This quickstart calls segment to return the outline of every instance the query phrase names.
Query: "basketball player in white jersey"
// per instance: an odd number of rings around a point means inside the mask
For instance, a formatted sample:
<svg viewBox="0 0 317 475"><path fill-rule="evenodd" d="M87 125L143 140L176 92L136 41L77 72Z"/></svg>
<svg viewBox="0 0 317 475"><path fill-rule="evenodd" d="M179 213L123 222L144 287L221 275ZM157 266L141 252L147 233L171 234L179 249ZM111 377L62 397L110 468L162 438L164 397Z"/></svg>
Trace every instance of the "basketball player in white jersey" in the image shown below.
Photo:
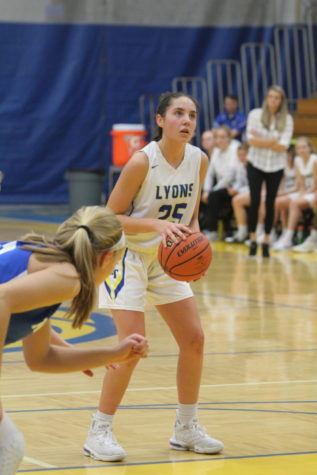
<svg viewBox="0 0 317 475"><path fill-rule="evenodd" d="M178 406L174 432L170 440L170 448L178 450L190 450L198 453L215 454L223 449L223 443L210 437L197 422L197 407L203 359L204 337L196 304L189 284L171 279L164 273L157 260L157 250L161 240L165 243L167 238L175 240L184 238L184 232L199 231L198 217L201 189L208 165L208 158L200 149L189 144L195 131L199 106L195 99L183 93L166 93L161 97L156 116L158 136L130 159L124 168L109 198L108 205L119 217L127 237L127 249L122 260L111 275L100 288L100 306L111 309L120 340L132 331L145 335L144 311L146 299L155 306L169 327L179 347L179 357L177 369ZM122 365L117 371L108 370L105 376L98 411L94 414L84 449L86 455L101 461L117 461L124 458L126 452L118 443L112 432L113 417L124 395L137 362Z"/></svg>

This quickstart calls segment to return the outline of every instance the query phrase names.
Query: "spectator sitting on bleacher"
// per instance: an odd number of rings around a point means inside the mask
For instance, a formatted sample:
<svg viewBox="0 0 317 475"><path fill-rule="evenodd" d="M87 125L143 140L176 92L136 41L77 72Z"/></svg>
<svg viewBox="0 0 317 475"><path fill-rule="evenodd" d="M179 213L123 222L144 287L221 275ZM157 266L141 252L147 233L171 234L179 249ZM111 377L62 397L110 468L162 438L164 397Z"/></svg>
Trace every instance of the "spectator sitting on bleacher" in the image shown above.
<svg viewBox="0 0 317 475"><path fill-rule="evenodd" d="M274 244L277 240L278 237L277 232L277 228L280 223L282 230L287 228L288 213L289 205L289 199L291 194L297 191L298 184L296 179L295 158L296 153L294 143L292 143L287 150L287 154L286 165L284 169L283 175L277 196L275 200L274 206L275 210L273 226L270 236L270 244Z"/></svg>
<svg viewBox="0 0 317 475"><path fill-rule="evenodd" d="M215 143L215 139L214 134L212 129L207 129L202 133L201 138L201 147L206 153L209 159L210 159L211 156L216 146Z"/></svg>
<svg viewBox="0 0 317 475"><path fill-rule="evenodd" d="M236 152L239 142L231 139L230 129L224 125L215 130L215 136L216 146L210 160L208 169L203 187L203 191L201 201L207 204L206 211L206 227L205 234L211 241L218 240L218 220L220 212L223 208L231 207L231 201L232 197L229 192L231 186L230 179L232 175L231 169L237 165L237 156Z"/></svg>
<svg viewBox="0 0 317 475"><path fill-rule="evenodd" d="M247 208L250 204L250 194L246 168L247 162L248 144L241 144L237 149L238 162L237 167L233 168L234 177L232 179L232 185L229 192L233 197L231 202L237 227L237 231L231 236L226 238L225 241L232 244L233 242L240 243L244 242L248 236L247 213ZM259 214L259 222L262 226L261 230L263 230L264 214L264 199L262 199Z"/></svg>
<svg viewBox="0 0 317 475"><path fill-rule="evenodd" d="M303 253L304 252L317 252L317 194L316 192L315 197L313 204L313 211L314 213L311 225L312 227L310 233L304 242L292 248L292 251Z"/></svg>
<svg viewBox="0 0 317 475"><path fill-rule="evenodd" d="M213 129L216 129L222 125L226 125L230 129L232 138L237 140L242 141L246 126L246 115L239 111L239 104L238 99L235 95L231 94L227 94L224 99L224 112L218 115L215 119L213 123Z"/></svg>
<svg viewBox="0 0 317 475"><path fill-rule="evenodd" d="M313 147L311 141L306 137L301 137L297 139L296 146L295 166L297 186L298 191L295 192L288 195L288 213L287 228L283 231L281 236L275 244L272 249L280 251L290 249L293 245L293 237L299 220L303 210L314 207L315 195L317 188L317 155L313 153Z"/></svg>

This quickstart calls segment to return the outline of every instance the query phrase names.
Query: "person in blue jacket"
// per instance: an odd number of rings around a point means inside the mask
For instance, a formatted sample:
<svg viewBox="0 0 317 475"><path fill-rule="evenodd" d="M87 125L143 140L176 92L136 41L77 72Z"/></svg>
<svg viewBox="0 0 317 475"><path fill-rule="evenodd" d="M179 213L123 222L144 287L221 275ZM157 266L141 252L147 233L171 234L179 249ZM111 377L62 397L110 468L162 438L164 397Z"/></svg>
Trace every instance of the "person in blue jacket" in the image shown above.
<svg viewBox="0 0 317 475"><path fill-rule="evenodd" d="M82 207L59 227L54 237L49 238L36 234L27 234L18 241L0 243L0 359L5 345L22 340L25 361L31 370L43 372L57 373L86 370L90 368L128 361L137 357L146 357L148 349L147 340L142 336L135 334L129 336L116 346L111 348L76 349L68 344L50 328L50 318L63 301L72 300L67 316L72 318L72 326L79 329L87 319L94 306L96 289L113 270L116 263L122 256L125 246L125 239L120 222L110 209L98 206ZM0 475L14 475L23 457L24 449L23 437L0 406Z"/></svg>
<svg viewBox="0 0 317 475"><path fill-rule="evenodd" d="M216 129L224 125L228 127L231 131L231 137L236 140L243 141L246 127L246 115L239 110L239 104L238 99L235 95L231 94L227 94L224 99L224 112L218 115L215 119L212 125L213 129Z"/></svg>

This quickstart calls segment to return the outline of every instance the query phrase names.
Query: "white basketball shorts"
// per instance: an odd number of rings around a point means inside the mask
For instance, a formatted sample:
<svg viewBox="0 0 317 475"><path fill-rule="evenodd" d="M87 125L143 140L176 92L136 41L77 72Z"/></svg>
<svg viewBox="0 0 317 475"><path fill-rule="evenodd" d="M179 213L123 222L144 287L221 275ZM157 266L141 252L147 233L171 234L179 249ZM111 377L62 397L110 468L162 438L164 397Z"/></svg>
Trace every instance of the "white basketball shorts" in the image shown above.
<svg viewBox="0 0 317 475"><path fill-rule="evenodd" d="M189 283L170 278L162 269L157 259L157 254L143 254L126 249L125 253L122 259L116 266L113 272L99 288L99 308L122 309L144 312L147 303L156 306L179 301L194 296Z"/></svg>

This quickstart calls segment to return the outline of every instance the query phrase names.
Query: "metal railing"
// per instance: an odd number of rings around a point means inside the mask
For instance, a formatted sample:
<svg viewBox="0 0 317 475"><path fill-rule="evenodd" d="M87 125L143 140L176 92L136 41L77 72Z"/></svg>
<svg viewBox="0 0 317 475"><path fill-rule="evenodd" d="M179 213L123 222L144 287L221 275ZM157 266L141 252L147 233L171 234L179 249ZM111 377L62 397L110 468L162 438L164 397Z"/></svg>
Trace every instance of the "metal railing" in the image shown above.
<svg viewBox="0 0 317 475"><path fill-rule="evenodd" d="M288 100L291 111L295 109L297 98L309 97L312 93L312 87L310 61L311 61L309 52L307 27L304 25L283 25L281 26L276 26L274 30L274 45L276 53L277 63L277 80L280 85L284 87Z"/></svg>
<svg viewBox="0 0 317 475"><path fill-rule="evenodd" d="M203 77L175 77L172 81L172 91L179 91L193 95L201 103L201 116L197 128L194 142L199 146L201 133L212 126L213 121L216 115L223 112L223 99L228 94L233 94L237 96L241 110L246 114L254 107L261 107L264 98L267 90L272 84L278 84L284 88L288 99L290 110L295 109L297 99L308 97L317 93L317 64L315 54L317 50L317 0L311 0L304 10L304 18L305 24L295 25L277 25L274 29L274 43L256 43L248 42L241 45L240 52L240 61L228 59L210 60L206 63L207 82ZM140 119L152 136L156 129L155 112L158 101L159 94L145 94L139 97Z"/></svg>
<svg viewBox="0 0 317 475"><path fill-rule="evenodd" d="M210 60L206 63L207 83L209 100L211 124L218 113L224 113L224 105L223 107L224 97L228 94L233 94L237 96L239 102L240 110L244 109L242 81L241 68L239 62L235 60Z"/></svg>
<svg viewBox="0 0 317 475"><path fill-rule="evenodd" d="M275 55L273 46L269 43L254 43L250 42L242 44L240 49L242 69L242 79L244 90L245 103L244 104L246 113L250 110L252 103L252 107L261 107L265 94L269 86L277 82L277 77L275 63Z"/></svg>
<svg viewBox="0 0 317 475"><path fill-rule="evenodd" d="M156 132L157 128L155 117L157 107L159 100L160 94L144 94L139 97L139 112L140 122L144 125L147 132L148 138L150 140Z"/></svg>
<svg viewBox="0 0 317 475"><path fill-rule="evenodd" d="M306 6L304 14L304 20L307 26L308 43L309 51L309 56L311 75L311 90L313 94L317 94L317 64L316 60L317 46L317 36L316 32L317 28L317 1L313 1Z"/></svg>

